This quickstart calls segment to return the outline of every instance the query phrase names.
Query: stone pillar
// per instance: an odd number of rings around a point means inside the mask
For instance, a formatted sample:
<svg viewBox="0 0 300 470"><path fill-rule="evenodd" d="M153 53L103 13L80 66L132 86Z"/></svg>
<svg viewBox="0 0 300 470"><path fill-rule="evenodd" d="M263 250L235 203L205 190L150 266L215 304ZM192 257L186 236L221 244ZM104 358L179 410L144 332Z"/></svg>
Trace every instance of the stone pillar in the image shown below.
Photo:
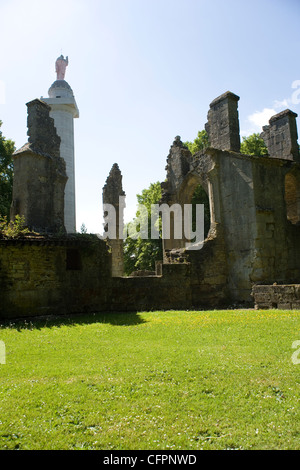
<svg viewBox="0 0 300 470"><path fill-rule="evenodd" d="M27 103L28 113L28 142L13 154L14 168L13 195L11 210L12 221L16 215L23 216L27 227L39 232L55 233L65 231L64 222L64 192L67 179L64 160L60 156L60 138L57 134L53 119L49 116L50 107L41 100L37 99Z"/></svg>
<svg viewBox="0 0 300 470"><path fill-rule="evenodd" d="M212 101L207 117L208 121L205 127L208 134L210 146L217 149L238 152L240 151L240 135L239 128L238 105L239 97L236 95L228 91Z"/></svg>
<svg viewBox="0 0 300 470"><path fill-rule="evenodd" d="M191 168L192 154L182 142L180 136L176 136L171 147L168 155L166 168L167 174L166 181L161 183L162 193L160 204L166 204L170 206L178 202L178 196L177 192ZM170 215L170 238L163 238L163 252L165 257L166 252L175 249L184 248L185 246L184 236L180 239L175 238L174 229L174 214L171 210Z"/></svg>
<svg viewBox="0 0 300 470"><path fill-rule="evenodd" d="M270 157L296 161L299 162L299 148L297 140L298 139L296 119L297 118L297 114L288 109L271 117L268 126L264 126L261 135L267 147Z"/></svg>
<svg viewBox="0 0 300 470"><path fill-rule="evenodd" d="M115 162L110 172L105 185L103 188L103 204L111 204L115 209L116 218L115 221L116 225L115 238L107 238L109 246L111 247L112 259L112 277L119 277L123 276L124 272L123 237L123 211L124 207L120 207L120 198L125 196L122 186L122 175L118 165Z"/></svg>
<svg viewBox="0 0 300 470"><path fill-rule="evenodd" d="M172 191L182 183L185 177L190 170L190 165L192 156L190 152L187 147L185 147L181 140L180 136L176 136L172 145L170 148L169 154L167 158L167 167L166 165L167 174L168 190Z"/></svg>
<svg viewBox="0 0 300 470"><path fill-rule="evenodd" d="M51 108L50 116L54 119L55 125L57 132L61 139L61 149L60 147L61 157L66 161L66 170L68 178L65 193L65 226L68 233L76 233L76 214L75 191L75 167L74 144L74 118L79 118L79 111L74 96L73 92L69 84L64 80L56 80L48 90L49 98L42 98Z"/></svg>

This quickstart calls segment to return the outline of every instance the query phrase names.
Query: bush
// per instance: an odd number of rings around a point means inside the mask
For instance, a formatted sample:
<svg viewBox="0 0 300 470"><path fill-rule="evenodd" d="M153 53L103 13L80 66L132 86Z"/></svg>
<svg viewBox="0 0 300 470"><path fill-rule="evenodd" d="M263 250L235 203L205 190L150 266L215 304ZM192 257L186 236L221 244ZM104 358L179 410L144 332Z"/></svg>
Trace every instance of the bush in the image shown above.
<svg viewBox="0 0 300 470"><path fill-rule="evenodd" d="M0 234L1 238L16 238L21 237L30 232L28 228L26 227L25 226L25 220L23 216L17 215L14 221L8 222L7 220L7 216L4 216L0 217Z"/></svg>

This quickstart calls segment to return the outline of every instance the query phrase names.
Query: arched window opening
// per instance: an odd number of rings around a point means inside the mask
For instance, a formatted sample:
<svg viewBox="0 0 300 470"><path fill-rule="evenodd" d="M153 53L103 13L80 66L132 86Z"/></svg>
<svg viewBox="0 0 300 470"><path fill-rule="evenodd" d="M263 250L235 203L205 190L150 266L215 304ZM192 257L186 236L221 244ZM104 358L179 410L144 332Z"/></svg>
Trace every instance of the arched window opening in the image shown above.
<svg viewBox="0 0 300 470"><path fill-rule="evenodd" d="M210 228L211 222L210 205L209 198L206 192L200 184L198 185L197 185L193 193L191 201L192 207L192 212L193 216L192 220L192 224L193 232L196 228L196 219L195 221L196 208L195 210L197 204L203 204L204 206L204 238L207 238L208 233Z"/></svg>

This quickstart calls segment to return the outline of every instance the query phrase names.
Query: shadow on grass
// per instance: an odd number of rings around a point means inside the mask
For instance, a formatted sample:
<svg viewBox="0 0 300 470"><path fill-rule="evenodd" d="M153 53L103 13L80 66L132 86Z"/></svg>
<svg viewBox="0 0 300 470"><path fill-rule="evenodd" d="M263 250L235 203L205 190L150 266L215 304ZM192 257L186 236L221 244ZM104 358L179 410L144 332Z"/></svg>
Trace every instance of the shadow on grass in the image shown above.
<svg viewBox="0 0 300 470"><path fill-rule="evenodd" d="M0 320L0 328L12 328L20 331L26 329L37 329L68 326L83 325L98 323L105 323L118 326L128 326L141 324L148 322L140 316L138 312L101 312L99 313L86 313L62 315L51 315L35 317L17 318L16 319Z"/></svg>

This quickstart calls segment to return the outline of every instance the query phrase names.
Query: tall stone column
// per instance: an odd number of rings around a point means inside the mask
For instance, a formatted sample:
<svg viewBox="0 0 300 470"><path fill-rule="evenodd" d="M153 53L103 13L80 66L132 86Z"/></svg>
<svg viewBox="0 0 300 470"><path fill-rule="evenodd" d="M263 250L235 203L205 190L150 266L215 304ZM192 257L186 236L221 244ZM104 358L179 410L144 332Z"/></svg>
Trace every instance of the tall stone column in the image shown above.
<svg viewBox="0 0 300 470"><path fill-rule="evenodd" d="M56 66L57 80L53 83L48 91L49 98L40 98L51 107L50 115L54 120L57 133L61 139L60 154L66 163L66 170L68 178L65 191L65 207L64 211L65 217L65 228L68 233L72 233L76 232L76 206L75 183L74 126L74 119L79 117L79 112L71 86L64 80L66 66L68 65L68 58L64 59L61 55L56 62Z"/></svg>

